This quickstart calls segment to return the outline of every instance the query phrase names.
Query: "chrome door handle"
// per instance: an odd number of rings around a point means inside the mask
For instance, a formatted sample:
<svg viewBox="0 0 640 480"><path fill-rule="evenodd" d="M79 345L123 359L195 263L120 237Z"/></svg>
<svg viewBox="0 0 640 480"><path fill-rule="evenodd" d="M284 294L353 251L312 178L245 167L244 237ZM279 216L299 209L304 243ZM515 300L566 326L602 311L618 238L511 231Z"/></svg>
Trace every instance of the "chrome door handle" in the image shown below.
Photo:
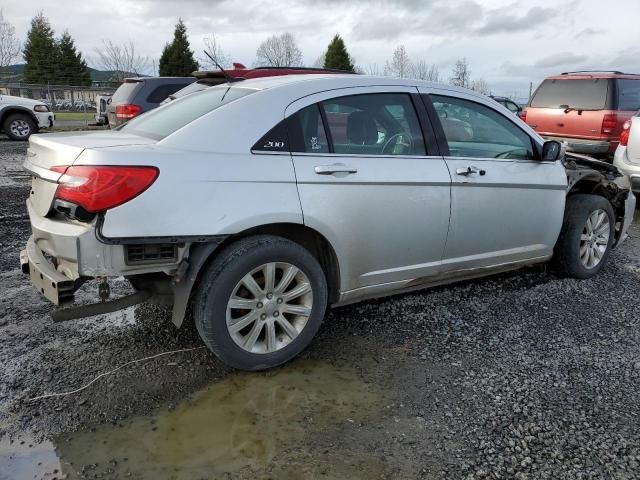
<svg viewBox="0 0 640 480"><path fill-rule="evenodd" d="M482 169L480 169L474 166L467 166L469 167L460 168L456 170L456 174L458 175L467 176L474 174L478 174L482 176L486 175L486 171Z"/></svg>
<svg viewBox="0 0 640 480"><path fill-rule="evenodd" d="M334 163L336 164L315 166L314 170L316 174L322 175L345 174L350 174L357 173L357 169L340 163Z"/></svg>

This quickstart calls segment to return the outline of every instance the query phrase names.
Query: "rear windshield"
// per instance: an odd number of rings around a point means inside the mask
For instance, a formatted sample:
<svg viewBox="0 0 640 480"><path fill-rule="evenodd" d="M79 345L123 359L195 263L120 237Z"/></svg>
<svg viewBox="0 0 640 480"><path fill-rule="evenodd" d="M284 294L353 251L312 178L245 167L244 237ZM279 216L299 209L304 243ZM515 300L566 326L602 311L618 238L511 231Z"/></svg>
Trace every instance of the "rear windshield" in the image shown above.
<svg viewBox="0 0 640 480"><path fill-rule="evenodd" d="M565 108L569 107L574 109L591 110L596 110L605 109L607 106L609 79L576 79L558 80L546 79L541 85L536 92L531 101L531 107L548 108Z"/></svg>
<svg viewBox="0 0 640 480"><path fill-rule="evenodd" d="M179 98L192 93L198 91L205 89L214 84L203 80L199 80L179 90L172 95L172 98ZM225 79L219 79L221 80L215 84L225 83Z"/></svg>
<svg viewBox="0 0 640 480"><path fill-rule="evenodd" d="M217 86L183 97L133 119L122 126L119 130L160 140L204 115L226 104L255 92L256 90L235 87Z"/></svg>
<svg viewBox="0 0 640 480"><path fill-rule="evenodd" d="M125 82L116 90L112 98L112 104L117 105L115 104L127 103L131 100L135 91L142 82Z"/></svg>
<svg viewBox="0 0 640 480"><path fill-rule="evenodd" d="M640 80L626 79L617 79L618 95L618 109L621 110L634 110L632 111L640 110Z"/></svg>

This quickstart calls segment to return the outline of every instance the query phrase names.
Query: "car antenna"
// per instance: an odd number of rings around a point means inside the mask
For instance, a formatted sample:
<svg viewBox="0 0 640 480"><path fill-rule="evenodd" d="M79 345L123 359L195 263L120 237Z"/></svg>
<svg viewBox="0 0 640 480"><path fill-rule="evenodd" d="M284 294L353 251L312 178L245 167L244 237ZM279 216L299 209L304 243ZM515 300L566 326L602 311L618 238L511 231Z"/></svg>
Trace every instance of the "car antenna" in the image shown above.
<svg viewBox="0 0 640 480"><path fill-rule="evenodd" d="M232 83L237 81L239 80L235 78L230 76L220 65L214 58L213 56L209 54L205 49L204 51L205 55L207 55L218 69L222 72L227 82L228 83Z"/></svg>

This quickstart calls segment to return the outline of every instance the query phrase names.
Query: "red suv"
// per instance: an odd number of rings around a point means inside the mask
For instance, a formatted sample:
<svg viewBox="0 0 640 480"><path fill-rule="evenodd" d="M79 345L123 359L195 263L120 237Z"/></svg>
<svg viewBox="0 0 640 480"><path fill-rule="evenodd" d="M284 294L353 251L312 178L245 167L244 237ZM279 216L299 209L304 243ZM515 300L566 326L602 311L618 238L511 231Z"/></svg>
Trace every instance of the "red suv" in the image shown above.
<svg viewBox="0 0 640 480"><path fill-rule="evenodd" d="M536 90L522 115L524 121L546 139L566 141L570 151L598 156L611 156L618 146L623 124L640 109L640 75L622 73L618 71L602 72L581 71L579 72L567 72L560 75L547 78Z"/></svg>

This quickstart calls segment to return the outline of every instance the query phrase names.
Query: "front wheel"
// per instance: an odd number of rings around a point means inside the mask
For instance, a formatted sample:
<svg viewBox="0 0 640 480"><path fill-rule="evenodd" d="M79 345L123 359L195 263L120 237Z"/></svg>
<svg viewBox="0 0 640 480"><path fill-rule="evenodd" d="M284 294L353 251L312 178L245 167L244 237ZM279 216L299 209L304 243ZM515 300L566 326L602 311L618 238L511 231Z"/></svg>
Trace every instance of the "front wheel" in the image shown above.
<svg viewBox="0 0 640 480"><path fill-rule="evenodd" d="M287 362L301 352L310 342L318 330L325 313L327 302L327 285L324 273L318 262L306 249L295 243L281 237L262 235L240 240L225 248L214 260L204 273L194 301L194 320L201 337L210 349L226 364L244 370L262 370Z"/></svg>
<svg viewBox="0 0 640 480"><path fill-rule="evenodd" d="M606 264L614 238L615 217L613 209L609 201L603 197L589 194L576 194L567 198L564 222L560 235L555 247L552 262L556 272L563 276L585 279L596 275Z"/></svg>
<svg viewBox="0 0 640 480"><path fill-rule="evenodd" d="M34 120L28 114L16 113L8 116L4 123L4 130L8 137L13 140L26 141L31 135L37 131L37 126Z"/></svg>

